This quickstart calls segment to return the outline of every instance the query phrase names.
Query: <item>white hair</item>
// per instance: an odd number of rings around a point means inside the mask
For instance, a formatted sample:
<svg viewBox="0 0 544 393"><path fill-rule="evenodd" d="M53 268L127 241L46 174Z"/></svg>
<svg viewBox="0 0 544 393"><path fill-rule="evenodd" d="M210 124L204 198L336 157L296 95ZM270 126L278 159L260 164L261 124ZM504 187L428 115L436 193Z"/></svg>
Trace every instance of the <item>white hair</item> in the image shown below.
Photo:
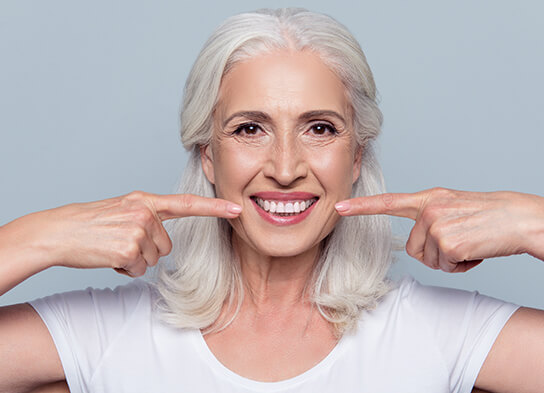
<svg viewBox="0 0 544 393"><path fill-rule="evenodd" d="M280 49L308 50L319 55L322 60L343 82L352 106L353 127L357 142L363 152L360 176L352 188L352 197L378 194L384 192L383 177L374 153L374 142L380 131L382 116L376 101L376 90L371 71L359 44L347 29L331 17L296 8L273 10L266 9L232 16L220 25L204 45L187 79L181 116L181 139L190 156L178 192L215 197L214 186L205 178L200 161L200 147L210 143L213 129L213 115L222 78L236 63L269 51ZM176 326L205 329L209 332L224 328L235 318L243 299L244 287L239 262L234 254L231 243L232 227L225 219L192 217L173 221L169 229L174 244L170 265L158 264L157 286L162 298L159 305L163 319ZM389 219L383 216L342 217L333 230L322 243L321 252L309 288L311 299L323 317L332 323L338 336L355 327L362 311L374 308L379 300L391 287L386 275L390 267L392 243Z"/></svg>

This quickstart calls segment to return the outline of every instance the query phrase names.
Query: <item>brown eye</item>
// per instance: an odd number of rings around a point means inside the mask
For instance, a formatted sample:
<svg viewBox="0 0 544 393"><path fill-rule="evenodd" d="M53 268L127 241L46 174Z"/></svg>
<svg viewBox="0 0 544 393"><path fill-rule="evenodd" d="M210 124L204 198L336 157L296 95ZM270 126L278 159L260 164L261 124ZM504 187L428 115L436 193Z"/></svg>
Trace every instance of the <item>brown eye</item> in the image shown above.
<svg viewBox="0 0 544 393"><path fill-rule="evenodd" d="M245 135L252 136L257 135L260 131L260 127L256 124L252 123L249 123L245 124L239 125L233 133L239 135Z"/></svg>
<svg viewBox="0 0 544 393"><path fill-rule="evenodd" d="M316 135L320 136L327 135L334 135L338 133L336 129L336 128L331 125L322 123L317 123L319 124L314 124L311 128L313 134Z"/></svg>

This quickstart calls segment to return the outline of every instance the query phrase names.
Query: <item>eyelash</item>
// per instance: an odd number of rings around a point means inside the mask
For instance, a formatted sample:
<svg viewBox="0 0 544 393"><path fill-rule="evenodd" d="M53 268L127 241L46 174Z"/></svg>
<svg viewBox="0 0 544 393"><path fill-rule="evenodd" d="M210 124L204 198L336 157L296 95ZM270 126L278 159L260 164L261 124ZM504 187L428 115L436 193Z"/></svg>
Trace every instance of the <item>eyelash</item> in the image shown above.
<svg viewBox="0 0 544 393"><path fill-rule="evenodd" d="M311 128L322 127L323 127L329 130L329 133L333 135L337 135L338 133L337 129L332 125L327 123L315 123L317 124L313 124ZM321 135L323 134L318 134Z"/></svg>
<svg viewBox="0 0 544 393"><path fill-rule="evenodd" d="M249 122L251 123L244 123L240 125L234 130L233 134L239 135L240 134L241 134L243 130L248 128L251 127L260 128L260 126L258 124ZM255 134L250 134L253 135Z"/></svg>
<svg viewBox="0 0 544 393"><path fill-rule="evenodd" d="M332 125L327 123L316 123L312 125L310 129L314 129L317 127L322 127L328 129L330 134L335 135L339 134L338 133L337 129ZM248 128L251 127L260 128L259 124L254 123L250 122L248 123L244 123L240 125L234 130L233 134L237 135L241 134L243 130ZM248 134L251 135L255 135L255 133L253 134ZM324 135L322 134L317 134L320 135Z"/></svg>

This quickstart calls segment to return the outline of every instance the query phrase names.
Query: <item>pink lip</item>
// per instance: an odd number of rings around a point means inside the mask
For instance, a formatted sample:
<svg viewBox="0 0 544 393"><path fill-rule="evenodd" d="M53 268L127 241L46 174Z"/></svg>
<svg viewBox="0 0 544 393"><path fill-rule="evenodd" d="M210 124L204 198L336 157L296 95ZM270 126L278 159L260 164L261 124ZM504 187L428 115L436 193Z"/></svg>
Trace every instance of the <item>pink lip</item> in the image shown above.
<svg viewBox="0 0 544 393"><path fill-rule="evenodd" d="M257 197L262 199L275 200L285 201L298 200L305 200L312 199L317 197L317 195L311 193L305 192L295 192L287 193L268 191L270 192L259 192L252 195L252 196Z"/></svg>
<svg viewBox="0 0 544 393"><path fill-rule="evenodd" d="M294 225L302 221L310 214L314 207L319 201L319 199L303 212L293 216L278 216L270 213L261 208L253 198L250 198L255 208L260 216L269 223L280 226ZM316 198L316 195L302 192L287 193L269 192L261 192L253 195L254 196L262 199L286 201L295 200L304 200Z"/></svg>

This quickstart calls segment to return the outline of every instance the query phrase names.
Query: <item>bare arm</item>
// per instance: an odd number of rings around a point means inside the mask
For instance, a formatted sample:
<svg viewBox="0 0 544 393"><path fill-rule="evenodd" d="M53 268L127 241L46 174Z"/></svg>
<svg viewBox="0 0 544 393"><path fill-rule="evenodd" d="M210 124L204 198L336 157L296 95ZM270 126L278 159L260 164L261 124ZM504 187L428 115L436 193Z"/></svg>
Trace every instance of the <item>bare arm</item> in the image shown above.
<svg viewBox="0 0 544 393"><path fill-rule="evenodd" d="M0 367L2 371L0 379L0 392L13 393L26 392L45 384L64 380L65 378L62 366L56 348L46 327L39 316L29 304L19 304L0 308Z"/></svg>
<svg viewBox="0 0 544 393"><path fill-rule="evenodd" d="M474 267L487 258L527 253L544 261L544 198L534 195L511 192L477 193L442 189L433 189L411 194L387 194L352 199L338 203L337 209L341 215L372 214L385 214L413 219L415 223L406 246L407 253L429 267L450 272L464 272ZM521 307L508 321L497 338L481 369L475 385L476 389L498 393L535 393L544 391L544 311Z"/></svg>
<svg viewBox="0 0 544 393"><path fill-rule="evenodd" d="M37 388L30 391L29 393L70 393L70 391L66 382L67 381L58 381L60 382L56 382L49 384L43 385Z"/></svg>
<svg viewBox="0 0 544 393"><path fill-rule="evenodd" d="M77 268L113 268L120 273L135 277L143 275L148 267L156 264L161 256L167 255L171 251L172 244L162 224L162 220L190 216L213 216L233 219L241 212L240 207L228 201L189 195L158 195L135 192L124 196L96 202L69 205L28 215L0 227L0 296L27 278L51 266L63 266ZM27 392L45 385L50 389L62 389L65 377L58 353L48 330L35 310L27 303L0 308L0 393Z"/></svg>
<svg viewBox="0 0 544 393"><path fill-rule="evenodd" d="M476 387L495 393L539 393L544 391L544 311L528 308L520 308L510 319L502 330L487 357L481 369L475 384Z"/></svg>

